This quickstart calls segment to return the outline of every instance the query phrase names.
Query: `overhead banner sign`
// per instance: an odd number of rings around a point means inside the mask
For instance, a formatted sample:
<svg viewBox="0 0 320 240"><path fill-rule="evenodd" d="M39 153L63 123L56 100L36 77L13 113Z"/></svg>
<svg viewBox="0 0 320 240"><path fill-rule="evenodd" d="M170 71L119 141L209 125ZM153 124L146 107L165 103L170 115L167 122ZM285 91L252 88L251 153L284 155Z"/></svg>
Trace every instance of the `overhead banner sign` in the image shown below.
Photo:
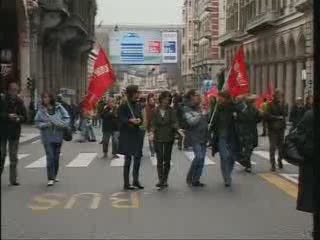
<svg viewBox="0 0 320 240"><path fill-rule="evenodd" d="M178 52L178 36L177 32L163 32L162 35L162 63L177 63L178 61L178 55L177 50Z"/></svg>
<svg viewBox="0 0 320 240"><path fill-rule="evenodd" d="M128 31L118 31L110 34L109 43L109 52L110 60L112 64L127 64L131 65L148 64L160 64L162 59L161 58L161 31L136 31L132 32Z"/></svg>

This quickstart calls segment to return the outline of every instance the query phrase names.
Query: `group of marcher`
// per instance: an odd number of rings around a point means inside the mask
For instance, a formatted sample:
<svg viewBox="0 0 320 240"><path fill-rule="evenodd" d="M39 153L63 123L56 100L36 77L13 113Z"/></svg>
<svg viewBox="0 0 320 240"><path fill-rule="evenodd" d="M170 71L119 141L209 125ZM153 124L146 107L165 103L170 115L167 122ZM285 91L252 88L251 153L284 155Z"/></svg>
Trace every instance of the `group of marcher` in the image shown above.
<svg viewBox="0 0 320 240"><path fill-rule="evenodd" d="M230 187L232 183L232 174L235 163L239 162L247 172L252 172L251 159L253 151L258 145L258 134L257 125L262 119L266 124L265 133L269 135L270 145L270 157L271 171L276 171L275 153L278 149L278 167L283 169L283 146L288 110L288 106L284 101L283 93L276 91L271 102L266 103L262 110L257 109L255 103L256 97L252 95L234 98L226 91L220 92L218 96L212 100L209 108L204 105L200 94L195 90L190 90L185 94L172 93L165 91L158 95L150 94L145 98L140 99L138 86L127 86L125 97L111 98L100 102L97 109L97 119L101 119L103 136L101 143L104 157L108 157L109 143L112 138L112 158L118 158L118 154L124 155L125 160L123 170L123 186L124 190L144 189L139 177L145 134L148 138L151 156L156 156L158 181L155 186L160 190L167 189L170 170L173 145L178 138L178 149L191 147L195 157L186 176L186 183L191 187L202 187L206 185L200 181L203 170L208 147L212 147L212 156L219 152L221 161L221 174L225 187ZM66 128L75 129L76 116L80 115L80 128L83 137L92 141L96 140L93 132L91 118L80 111L78 115L68 107L61 99L55 100L54 96L49 93L43 93L34 119L36 126L40 129L41 137L47 159L47 165L48 187L58 182L59 158ZM19 88L16 83L11 83L5 96L1 96L0 107L1 153L1 174L3 170L7 151L7 145L9 145L10 166L10 185L19 185L17 176L18 150L21 125L27 118L27 112L22 101L18 96ZM319 237L319 232L315 230L319 223L319 213L315 212L314 191L314 176L312 167L313 131L313 114L311 98L308 98L308 105L304 106L302 99L297 99L296 103L291 110L289 119L292 123L293 127L306 133L308 141L304 153L306 160L300 168L298 203L298 210L314 213L315 236ZM130 169L133 161L132 181L130 181Z"/></svg>

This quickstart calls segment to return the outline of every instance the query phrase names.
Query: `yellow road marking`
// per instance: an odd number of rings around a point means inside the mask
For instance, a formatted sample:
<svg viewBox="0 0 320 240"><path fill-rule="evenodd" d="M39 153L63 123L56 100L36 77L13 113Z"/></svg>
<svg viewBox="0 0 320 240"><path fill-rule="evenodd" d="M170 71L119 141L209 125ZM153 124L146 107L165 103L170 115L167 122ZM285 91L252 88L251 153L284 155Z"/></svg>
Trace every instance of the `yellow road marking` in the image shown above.
<svg viewBox="0 0 320 240"><path fill-rule="evenodd" d="M267 173L263 174L259 174L260 178L261 177L268 182L274 185L292 197L296 199L298 194L298 186L281 177L271 173Z"/></svg>

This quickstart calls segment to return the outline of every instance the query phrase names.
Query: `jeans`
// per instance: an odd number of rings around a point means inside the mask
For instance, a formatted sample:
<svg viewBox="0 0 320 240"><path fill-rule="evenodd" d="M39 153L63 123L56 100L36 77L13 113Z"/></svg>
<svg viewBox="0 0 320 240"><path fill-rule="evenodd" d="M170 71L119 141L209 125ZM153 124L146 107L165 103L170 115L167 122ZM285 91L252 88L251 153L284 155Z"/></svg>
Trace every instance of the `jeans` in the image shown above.
<svg viewBox="0 0 320 240"><path fill-rule="evenodd" d="M161 184L167 183L167 181L170 169L171 159L172 152L173 142L156 142L155 145L156 152L157 158L157 169L159 181Z"/></svg>
<svg viewBox="0 0 320 240"><path fill-rule="evenodd" d="M197 143L192 146L194 154L194 159L191 165L187 175L187 183L190 183L195 184L199 182L201 177L204 165L206 155L206 151L207 147L206 148L206 143L200 144L201 143Z"/></svg>
<svg viewBox="0 0 320 240"><path fill-rule="evenodd" d="M9 150L10 168L10 178L9 176L10 182L11 184L16 182L17 180L17 173L18 155L19 139L15 139L1 138L1 147L0 151L1 167L1 175L4 169L6 156L7 154L7 145L9 145Z"/></svg>
<svg viewBox="0 0 320 240"><path fill-rule="evenodd" d="M120 133L118 131L115 131L111 132L104 132L103 135L103 140L102 142L103 146L103 150L104 154L107 154L108 152L110 138L112 138L112 154L115 155L117 154L118 150L119 141L119 137Z"/></svg>
<svg viewBox="0 0 320 240"><path fill-rule="evenodd" d="M125 186L129 186L130 184L129 176L131 163L132 161L132 156L134 160L133 169L133 173L132 171L133 177L133 184L138 184L139 182L139 173L141 161L141 158L140 153L138 156L134 156L128 155L125 156L124 170L123 172L124 184Z"/></svg>
<svg viewBox="0 0 320 240"><path fill-rule="evenodd" d="M284 130L281 130L277 132L273 131L269 131L269 140L270 144L269 148L270 152L270 162L272 167L275 167L275 153L278 148L279 155L278 162L279 164L283 163L281 162L283 158L283 153L284 135Z"/></svg>
<svg viewBox="0 0 320 240"><path fill-rule="evenodd" d="M47 165L47 174L48 180L55 180L58 173L59 167L59 161L62 143L46 143L45 142L44 147L46 153Z"/></svg>
<svg viewBox="0 0 320 240"><path fill-rule="evenodd" d="M221 172L225 183L230 184L231 184L232 179L231 176L234 166L236 159L236 153L235 153L231 143L228 141L227 137L221 136L219 138L218 145L221 162L220 166L221 168Z"/></svg>

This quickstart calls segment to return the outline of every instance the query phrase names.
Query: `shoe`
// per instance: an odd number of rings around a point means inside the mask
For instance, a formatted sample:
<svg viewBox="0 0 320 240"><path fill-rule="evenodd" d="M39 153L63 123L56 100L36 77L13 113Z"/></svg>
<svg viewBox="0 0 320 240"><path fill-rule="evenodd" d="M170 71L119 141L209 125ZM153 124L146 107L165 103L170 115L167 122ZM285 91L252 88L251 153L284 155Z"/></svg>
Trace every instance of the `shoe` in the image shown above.
<svg viewBox="0 0 320 240"><path fill-rule="evenodd" d="M116 154L114 155L113 155L112 159L119 159L120 157Z"/></svg>
<svg viewBox="0 0 320 240"><path fill-rule="evenodd" d="M161 184L160 182L156 184L156 188L157 187L159 188L163 186L162 183Z"/></svg>
<svg viewBox="0 0 320 240"><path fill-rule="evenodd" d="M205 184L204 184L200 182L195 182L197 183L192 183L192 187L205 187Z"/></svg>
<svg viewBox="0 0 320 240"><path fill-rule="evenodd" d="M252 171L253 170L249 167L247 167L246 169L245 167L245 172L251 173Z"/></svg>
<svg viewBox="0 0 320 240"><path fill-rule="evenodd" d="M17 182L14 182L10 183L10 186L20 186L20 183L16 181Z"/></svg>
<svg viewBox="0 0 320 240"><path fill-rule="evenodd" d="M53 186L54 184L54 180L49 180L47 185L49 186Z"/></svg>
<svg viewBox="0 0 320 240"><path fill-rule="evenodd" d="M274 166L272 166L270 170L271 172L275 172L276 171L276 167Z"/></svg>
<svg viewBox="0 0 320 240"><path fill-rule="evenodd" d="M283 166L282 161L279 161L278 164L279 169L283 169Z"/></svg>
<svg viewBox="0 0 320 240"><path fill-rule="evenodd" d="M133 186L129 185L126 185L122 188L125 190L134 190L135 188Z"/></svg>
<svg viewBox="0 0 320 240"><path fill-rule="evenodd" d="M227 187L227 188L231 186L231 184L229 183L225 183L225 187Z"/></svg>
<svg viewBox="0 0 320 240"><path fill-rule="evenodd" d="M53 181L56 182L60 182L60 179L57 178Z"/></svg>
<svg viewBox="0 0 320 240"><path fill-rule="evenodd" d="M140 183L135 183L134 182L133 187L140 189L144 189L144 185L143 187Z"/></svg>

